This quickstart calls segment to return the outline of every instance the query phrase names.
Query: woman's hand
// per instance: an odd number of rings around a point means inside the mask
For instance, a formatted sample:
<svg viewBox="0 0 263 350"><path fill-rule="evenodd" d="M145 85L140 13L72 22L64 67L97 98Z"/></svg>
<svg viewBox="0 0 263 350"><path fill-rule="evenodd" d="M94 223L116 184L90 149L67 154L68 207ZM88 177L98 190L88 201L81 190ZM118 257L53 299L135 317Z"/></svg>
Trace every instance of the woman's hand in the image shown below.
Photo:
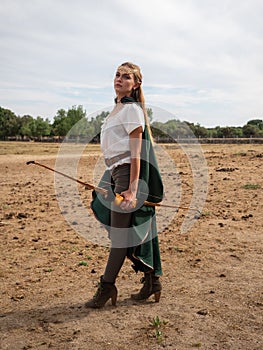
<svg viewBox="0 0 263 350"><path fill-rule="evenodd" d="M120 205L120 208L124 210L128 210L132 209L136 207L136 193L135 193L129 189L128 190L121 192L121 196L124 198Z"/></svg>

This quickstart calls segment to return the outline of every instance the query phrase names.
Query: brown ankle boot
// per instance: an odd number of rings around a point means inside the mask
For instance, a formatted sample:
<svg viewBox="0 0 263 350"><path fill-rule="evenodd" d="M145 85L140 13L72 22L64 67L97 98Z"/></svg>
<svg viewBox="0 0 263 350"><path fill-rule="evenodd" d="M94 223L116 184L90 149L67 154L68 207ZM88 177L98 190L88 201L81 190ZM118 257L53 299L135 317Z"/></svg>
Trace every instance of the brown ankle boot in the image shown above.
<svg viewBox="0 0 263 350"><path fill-rule="evenodd" d="M145 273L144 276L141 281L144 284L140 291L136 294L132 294L131 297L134 300L140 301L148 299L152 294L154 294L155 300L155 302L159 302L160 298L161 292L162 287L158 277L154 275L152 274L154 273Z"/></svg>
<svg viewBox="0 0 263 350"><path fill-rule="evenodd" d="M92 299L85 303L85 307L90 308L99 308L103 307L110 298L113 306L116 306L117 296L117 289L114 283L105 282L103 279L103 276L101 276L97 291L96 292Z"/></svg>

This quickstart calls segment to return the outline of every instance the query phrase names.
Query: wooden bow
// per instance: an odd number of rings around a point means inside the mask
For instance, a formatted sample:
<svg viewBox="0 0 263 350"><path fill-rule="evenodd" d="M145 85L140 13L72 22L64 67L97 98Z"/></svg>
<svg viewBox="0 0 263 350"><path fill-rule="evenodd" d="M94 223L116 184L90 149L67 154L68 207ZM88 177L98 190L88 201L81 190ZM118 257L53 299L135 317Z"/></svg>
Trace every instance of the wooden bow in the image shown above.
<svg viewBox="0 0 263 350"><path fill-rule="evenodd" d="M82 185L85 186L86 189L90 190L94 190L99 193L100 193L106 197L107 197L109 191L101 187L95 186L91 184L82 181L59 171L47 166L36 161L29 161L25 163L28 164L26 165L33 164L39 166L59 174L65 177ZM148 201L144 201L144 203L143 204L148 206L155 207L163 207L177 209L190 210L199 212L200 215L202 213L196 208L172 205L165 204L152 202ZM115 196L114 203L119 206L124 199L124 197L119 194L115 194Z"/></svg>

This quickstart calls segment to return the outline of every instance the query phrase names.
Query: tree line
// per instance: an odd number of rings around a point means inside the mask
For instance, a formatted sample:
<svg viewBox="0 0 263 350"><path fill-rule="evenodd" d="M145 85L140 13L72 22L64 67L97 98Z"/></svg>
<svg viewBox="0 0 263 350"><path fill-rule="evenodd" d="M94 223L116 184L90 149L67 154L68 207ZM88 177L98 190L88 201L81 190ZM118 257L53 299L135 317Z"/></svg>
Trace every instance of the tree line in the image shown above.
<svg viewBox="0 0 263 350"><path fill-rule="evenodd" d="M104 111L89 120L87 118L86 112L81 105L78 106L73 106L67 110L63 109L59 109L54 117L52 122L47 118L43 119L40 115L35 118L29 115L19 116L10 110L0 107L0 140L8 140L12 139L21 140L42 140L43 138L52 139L58 138L63 139L65 136L70 134L70 137L88 137L98 142L102 123L109 113ZM239 127L227 126L217 126L213 128L207 128L202 126L198 123L183 122L177 119L172 119L165 122L153 121L153 110L147 109L148 114L152 131L153 137L159 141L171 138L172 139L185 138L194 136L198 138L263 138L263 120L259 119L251 119L244 125Z"/></svg>

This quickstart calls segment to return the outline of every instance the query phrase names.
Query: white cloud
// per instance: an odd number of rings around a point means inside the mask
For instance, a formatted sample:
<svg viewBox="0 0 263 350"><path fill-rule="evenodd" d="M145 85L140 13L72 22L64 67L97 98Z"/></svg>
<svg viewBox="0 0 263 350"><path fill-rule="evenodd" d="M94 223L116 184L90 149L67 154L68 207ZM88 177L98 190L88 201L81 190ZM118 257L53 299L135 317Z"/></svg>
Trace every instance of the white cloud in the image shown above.
<svg viewBox="0 0 263 350"><path fill-rule="evenodd" d="M67 108L72 105L81 104L89 111L107 106L112 102L114 95L112 80L115 68L120 63L127 60L133 61L142 67L146 99L151 104L156 104L187 120L207 125L244 124L251 117L262 117L263 104L262 99L263 59L262 26L263 3L259 0L253 0L249 2L233 0L223 0L219 2L214 0L173 0L141 0L138 4L127 0L101 1L97 3L93 1L45 0L10 1L6 0L1 2L0 12L1 18L0 26L1 44L0 69L0 87L1 105L21 115L29 113L33 115L54 116L58 108Z"/></svg>

